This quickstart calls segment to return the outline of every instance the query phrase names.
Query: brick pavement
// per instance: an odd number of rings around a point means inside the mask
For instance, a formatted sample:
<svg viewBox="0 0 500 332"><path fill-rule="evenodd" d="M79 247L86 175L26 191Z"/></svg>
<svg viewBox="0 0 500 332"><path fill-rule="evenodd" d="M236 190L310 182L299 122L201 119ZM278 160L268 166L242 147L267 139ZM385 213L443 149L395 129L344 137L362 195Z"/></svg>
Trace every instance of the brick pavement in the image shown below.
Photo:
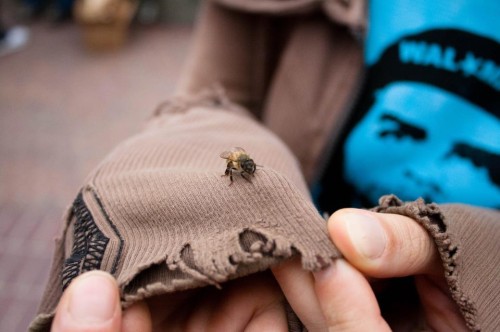
<svg viewBox="0 0 500 332"><path fill-rule="evenodd" d="M171 95L179 75L181 66L187 52L191 33L190 26L159 25L151 27L134 27L132 38L122 51L109 54L93 54L86 52L82 45L78 28L71 24L55 28L40 24L32 26L32 41L24 51L0 59L0 158L0 331L24 331L34 315L48 275L53 247L53 240L60 226L61 217L66 207L73 199L85 177L98 162L120 141L140 129L157 104Z"/></svg>

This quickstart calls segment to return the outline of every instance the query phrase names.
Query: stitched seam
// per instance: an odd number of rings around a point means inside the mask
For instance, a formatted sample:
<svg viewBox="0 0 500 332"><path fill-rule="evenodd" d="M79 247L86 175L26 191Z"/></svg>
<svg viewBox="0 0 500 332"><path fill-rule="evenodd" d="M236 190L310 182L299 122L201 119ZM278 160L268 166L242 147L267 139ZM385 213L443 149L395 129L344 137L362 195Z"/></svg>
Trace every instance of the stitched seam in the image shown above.
<svg viewBox="0 0 500 332"><path fill-rule="evenodd" d="M94 220L83 199L81 190L72 206L74 216L76 217L74 228L74 242L71 254L69 258L64 261L62 272L62 281L63 291L69 285L72 280L80 274L91 270L100 269L104 254L109 240L98 228Z"/></svg>
<svg viewBox="0 0 500 332"><path fill-rule="evenodd" d="M111 271L110 273L114 275L116 272L118 265L120 259L122 254L124 241L116 226L111 220L100 198L95 189L96 188L91 188L91 193L92 191L93 196L106 220L119 240L119 246L118 251L114 260Z"/></svg>

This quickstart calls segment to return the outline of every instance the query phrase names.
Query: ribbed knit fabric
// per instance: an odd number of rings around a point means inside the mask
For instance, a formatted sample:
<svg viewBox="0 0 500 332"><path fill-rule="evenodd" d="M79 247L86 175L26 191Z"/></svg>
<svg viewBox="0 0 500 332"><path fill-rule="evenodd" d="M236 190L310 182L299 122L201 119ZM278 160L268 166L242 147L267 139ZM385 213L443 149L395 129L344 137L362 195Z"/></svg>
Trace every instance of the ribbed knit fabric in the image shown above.
<svg viewBox="0 0 500 332"><path fill-rule="evenodd" d="M326 153L334 142L341 131L360 85L363 59L360 43L347 34L345 28L331 23L325 24L324 16L317 13L308 16L280 17L264 15L250 15L223 7L219 3L238 9L247 8L253 12L260 8L266 13L273 13L275 7L282 14L287 13L287 8L293 9L295 14L302 4L310 3L315 8L322 6L331 7L331 3L314 0L298 1L284 1L212 0L204 3L194 36L194 47L188 58L178 89L181 94L192 95L216 82L222 84L230 99L254 112L264 124L284 142L298 159L304 176L310 185L318 174L318 165L326 161Z"/></svg>
<svg viewBox="0 0 500 332"><path fill-rule="evenodd" d="M279 69L276 73L270 91L263 118L264 123L290 147L298 158L307 181L312 184L318 175L318 164L325 160L325 152L340 134L342 126L346 121L347 111L353 99L353 90L357 90L362 59L358 44L350 37L342 33L344 28L336 26L327 26L314 16L297 22L282 56ZM275 110L286 110L286 118L283 113ZM305 113L308 120L304 121ZM292 131L290 127L298 129ZM329 43L323 41L328 39Z"/></svg>
<svg viewBox="0 0 500 332"><path fill-rule="evenodd" d="M436 241L438 247L447 248L448 258L443 260L445 267L449 266L446 272L449 285L455 300L462 309L465 318L472 330L491 331L498 331L500 327L500 317L499 313L500 303L500 212L496 210L485 209L459 204L448 204L439 207L443 214L448 242L446 238L441 241Z"/></svg>
<svg viewBox="0 0 500 332"><path fill-rule="evenodd" d="M445 204L439 206L435 204L425 204L422 199L412 202L403 202L393 195L381 197L378 207L372 209L377 212L405 215L415 220L427 230L434 240L442 261L446 280L453 298L457 304L463 316L468 327L473 331L496 331L500 325L500 317L497 310L500 303L498 290L500 283L499 267L500 263L500 244L498 240L500 237L499 216L497 211L477 208L460 204Z"/></svg>
<svg viewBox="0 0 500 332"><path fill-rule="evenodd" d="M303 267L308 270L316 270L328 264L339 255L327 236L325 222L310 201L307 189L296 160L283 143L239 108L226 101L223 96L206 94L187 102L178 99L163 107L144 132L126 141L115 149L89 178L67 216L68 225L58 246L51 278L36 320L31 326L34 331L47 329L62 291L76 276L88 270L99 269L113 273L121 287L123 306L154 295L210 285L222 288L225 281L267 269L271 265L296 255L301 256ZM226 163L219 155L234 146L244 147L259 166L250 182L235 174L233 184L224 174Z"/></svg>

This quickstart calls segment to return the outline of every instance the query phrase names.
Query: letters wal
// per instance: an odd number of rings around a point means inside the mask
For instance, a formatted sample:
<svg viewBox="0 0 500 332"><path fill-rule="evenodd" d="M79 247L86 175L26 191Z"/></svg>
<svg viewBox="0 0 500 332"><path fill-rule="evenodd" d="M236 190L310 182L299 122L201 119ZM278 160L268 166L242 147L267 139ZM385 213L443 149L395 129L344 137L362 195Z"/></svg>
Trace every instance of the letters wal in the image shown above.
<svg viewBox="0 0 500 332"><path fill-rule="evenodd" d="M367 65L372 65L387 47L407 35L434 29L459 29L500 42L500 22L498 18L500 11L500 1L494 0L456 0L452 1L446 0L399 0L395 1L381 0L370 0L369 5L369 19L370 23L365 54Z"/></svg>
<svg viewBox="0 0 500 332"><path fill-rule="evenodd" d="M475 55L472 51L468 52L462 57L457 56L457 51L454 47L421 41L404 40L399 43L399 58L402 63L406 63L424 66L432 66L438 69L447 70L453 72L460 72L466 76L473 76L494 88L498 92L500 89L500 67L493 59L484 59Z"/></svg>

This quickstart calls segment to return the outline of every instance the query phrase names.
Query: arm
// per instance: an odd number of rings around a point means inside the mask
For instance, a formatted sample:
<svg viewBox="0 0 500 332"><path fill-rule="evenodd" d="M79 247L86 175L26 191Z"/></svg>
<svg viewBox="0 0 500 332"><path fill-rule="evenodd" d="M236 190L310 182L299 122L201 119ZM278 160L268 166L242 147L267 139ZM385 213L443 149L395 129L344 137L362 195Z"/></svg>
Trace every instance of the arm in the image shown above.
<svg viewBox="0 0 500 332"><path fill-rule="evenodd" d="M213 1L204 1L201 6L200 15L195 28L193 39L193 45L188 57L176 91L180 95L192 95L215 83L223 85L227 95L234 102L247 108L260 118L262 106L273 68L279 42L279 30L276 22L271 26L272 18L259 15L251 15L226 8Z"/></svg>

